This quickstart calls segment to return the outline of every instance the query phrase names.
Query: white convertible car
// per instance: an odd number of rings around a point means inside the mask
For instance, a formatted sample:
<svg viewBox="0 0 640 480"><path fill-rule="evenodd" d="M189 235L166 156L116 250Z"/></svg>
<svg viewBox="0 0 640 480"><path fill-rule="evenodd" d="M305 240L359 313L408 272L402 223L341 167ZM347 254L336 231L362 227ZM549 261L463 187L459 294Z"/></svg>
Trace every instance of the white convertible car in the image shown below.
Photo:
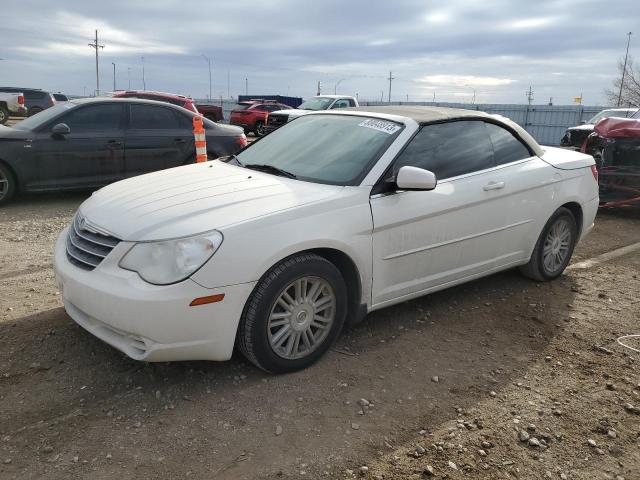
<svg viewBox="0 0 640 480"><path fill-rule="evenodd" d="M83 328L136 360L153 361L229 359L236 345L254 365L271 372L288 372L306 367L325 354L346 322L356 322L369 312L519 265L526 275L540 282L560 276L569 262L576 243L591 230L598 206L597 174L592 157L575 152L539 146L522 128L505 118L472 111L425 107L362 107L358 109L306 114L231 157L157 172L121 181L99 190L81 205L70 226L61 233L55 250L55 269L67 313Z"/></svg>

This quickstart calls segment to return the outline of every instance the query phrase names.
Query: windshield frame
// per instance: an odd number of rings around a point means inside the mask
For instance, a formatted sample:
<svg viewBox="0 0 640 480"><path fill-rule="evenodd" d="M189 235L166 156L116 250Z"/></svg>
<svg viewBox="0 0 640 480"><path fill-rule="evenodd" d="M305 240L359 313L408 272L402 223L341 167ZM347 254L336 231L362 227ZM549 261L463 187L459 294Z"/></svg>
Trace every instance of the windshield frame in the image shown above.
<svg viewBox="0 0 640 480"><path fill-rule="evenodd" d="M316 113L301 116L292 120L272 133L249 144L235 155L239 156L244 152L260 144L260 142L270 136L282 131L295 122L312 117L321 116L356 117L363 119L370 119L386 121L397 124L400 128L392 134L387 135L389 138L383 143L372 157L364 166L358 175L352 179L345 181L330 181L304 176L293 172L296 176L294 180L318 184L338 186L360 186L364 180L375 166L406 129L407 125L401 121L372 115L368 112L355 112L349 113L343 112L337 113L322 110ZM242 168L245 168L244 163L241 158L236 158L243 164Z"/></svg>
<svg viewBox="0 0 640 480"><path fill-rule="evenodd" d="M41 130L46 125L73 109L77 108L79 105L72 101L56 103L55 105L42 111L35 115L24 119L12 126L15 129L25 131L32 131L36 132ZM46 118L38 118L39 114L54 114L52 115L47 115ZM33 125L27 121L36 119L39 121ZM27 122L27 128L24 127L24 122Z"/></svg>

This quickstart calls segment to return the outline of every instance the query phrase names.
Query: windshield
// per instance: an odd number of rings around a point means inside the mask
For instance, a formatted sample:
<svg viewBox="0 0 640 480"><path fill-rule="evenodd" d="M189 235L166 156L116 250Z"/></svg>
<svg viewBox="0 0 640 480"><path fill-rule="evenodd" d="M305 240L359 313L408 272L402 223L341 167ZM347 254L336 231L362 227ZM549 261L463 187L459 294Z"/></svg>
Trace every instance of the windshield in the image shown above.
<svg viewBox="0 0 640 480"><path fill-rule="evenodd" d="M299 118L269 134L237 155L238 160L246 166L257 165L274 167L295 175L299 180L338 185L356 185L371 166L398 135L404 126L395 122L358 116L336 115L307 115Z"/></svg>
<svg viewBox="0 0 640 480"><path fill-rule="evenodd" d="M326 110L334 100L333 98L321 97L314 97L301 104L297 109L308 110L315 110L313 111L322 110Z"/></svg>
<svg viewBox="0 0 640 480"><path fill-rule="evenodd" d="M625 118L629 117L632 112L628 110L603 110L587 121L587 124L595 124L600 120L606 117Z"/></svg>
<svg viewBox="0 0 640 480"><path fill-rule="evenodd" d="M63 112L75 107L77 105L71 102L64 103L61 103L33 115L15 124L13 128L23 130L32 130L37 128Z"/></svg>

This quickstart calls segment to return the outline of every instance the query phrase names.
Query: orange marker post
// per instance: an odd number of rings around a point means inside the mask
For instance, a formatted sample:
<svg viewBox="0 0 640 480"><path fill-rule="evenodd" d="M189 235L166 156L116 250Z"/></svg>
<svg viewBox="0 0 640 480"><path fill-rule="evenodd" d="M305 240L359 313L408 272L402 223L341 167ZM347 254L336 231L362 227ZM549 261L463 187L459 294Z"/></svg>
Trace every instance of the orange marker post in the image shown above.
<svg viewBox="0 0 640 480"><path fill-rule="evenodd" d="M207 162L207 156L206 139L202 116L193 116L193 129L195 142L196 158L196 162Z"/></svg>

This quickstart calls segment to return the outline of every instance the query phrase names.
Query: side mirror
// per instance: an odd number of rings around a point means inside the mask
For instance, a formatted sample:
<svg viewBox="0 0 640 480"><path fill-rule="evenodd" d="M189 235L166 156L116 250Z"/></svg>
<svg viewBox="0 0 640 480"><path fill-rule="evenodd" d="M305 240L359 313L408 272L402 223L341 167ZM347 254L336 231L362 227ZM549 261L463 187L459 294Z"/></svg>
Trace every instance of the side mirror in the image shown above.
<svg viewBox="0 0 640 480"><path fill-rule="evenodd" d="M56 135L63 136L71 133L70 127L67 124L63 123L58 123L60 124L56 124L51 130L51 134Z"/></svg>
<svg viewBox="0 0 640 480"><path fill-rule="evenodd" d="M437 184L437 180L436 176L433 172L420 168L412 166L404 166L399 169L396 178L396 184L399 190L432 190L436 188Z"/></svg>

